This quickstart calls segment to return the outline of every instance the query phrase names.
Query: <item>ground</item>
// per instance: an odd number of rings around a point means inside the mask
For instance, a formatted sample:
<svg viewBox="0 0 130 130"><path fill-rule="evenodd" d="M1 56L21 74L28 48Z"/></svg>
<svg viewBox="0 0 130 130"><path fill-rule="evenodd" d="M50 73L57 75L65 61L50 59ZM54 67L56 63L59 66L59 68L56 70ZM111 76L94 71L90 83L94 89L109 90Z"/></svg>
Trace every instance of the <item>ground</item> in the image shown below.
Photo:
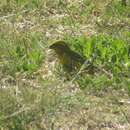
<svg viewBox="0 0 130 130"><path fill-rule="evenodd" d="M49 0L43 1L43 0L27 2L25 1L13 1L13 0L8 3L6 1L0 2L1 11L0 12L0 55L0 130L49 130L47 129L55 130L81 130L126 130L130 129L129 121L130 115L130 111L129 94L126 88L129 83L124 83L122 79L122 84L115 84L112 86L108 85L107 88L99 90L86 88L87 89L82 90L76 80L78 79L73 80L75 77L70 80L65 80L65 78L54 52L48 49L50 44L55 41L69 36L73 37L83 35L87 37L101 33L115 34L120 30L119 36L124 28L124 30L128 30L129 22L129 18L119 18L115 16L114 18L107 20L106 14L104 12L106 6L111 4L111 0L92 1L92 5L90 1L80 1L76 0L58 3L58 0L54 1ZM38 66L27 66L25 57L21 57L22 53L19 49L19 45L24 50L24 46L26 46L25 52L27 53L29 58L33 61L29 52L33 52L33 57L39 62ZM23 61L25 66L22 69ZM38 55L34 52L40 52ZM83 5L88 5L87 8ZM102 29L99 25L102 24ZM16 55L18 50L18 56ZM117 86L114 89L113 86ZM17 60L21 58L21 60Z"/></svg>

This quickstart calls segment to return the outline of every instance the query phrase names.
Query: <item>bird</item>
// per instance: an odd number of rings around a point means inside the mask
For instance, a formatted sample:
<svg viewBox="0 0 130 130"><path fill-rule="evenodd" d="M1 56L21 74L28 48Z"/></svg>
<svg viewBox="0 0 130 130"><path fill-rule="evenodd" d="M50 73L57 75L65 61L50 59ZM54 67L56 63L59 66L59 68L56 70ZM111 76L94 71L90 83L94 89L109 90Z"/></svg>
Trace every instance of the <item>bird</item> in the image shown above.
<svg viewBox="0 0 130 130"><path fill-rule="evenodd" d="M75 72L79 70L84 63L85 63L86 59L84 56L82 56L78 53L72 50L69 46L65 41L56 41L56 42L49 46L49 48L54 50L56 53L60 62L62 65L64 70L68 72Z"/></svg>
<svg viewBox="0 0 130 130"><path fill-rule="evenodd" d="M49 46L49 48L54 50L56 53L60 62L62 65L65 72L67 72L67 75L71 74L80 72L80 71L83 72L80 74L86 73L91 75L95 75L97 73L103 73L109 77L110 78L112 78L112 74L107 71L103 69L99 66L99 68L96 64L95 66L94 63L95 58L92 60L88 60L87 58L72 50L69 46L65 41L57 41L55 42ZM82 65L83 67L83 71L81 71L82 70Z"/></svg>

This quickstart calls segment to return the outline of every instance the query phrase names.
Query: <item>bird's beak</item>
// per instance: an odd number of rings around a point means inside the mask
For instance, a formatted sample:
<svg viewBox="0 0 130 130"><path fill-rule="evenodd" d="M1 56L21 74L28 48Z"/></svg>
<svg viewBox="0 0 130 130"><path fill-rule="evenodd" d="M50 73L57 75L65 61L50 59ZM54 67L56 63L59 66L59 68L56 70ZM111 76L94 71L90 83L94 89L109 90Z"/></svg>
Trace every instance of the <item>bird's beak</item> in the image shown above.
<svg viewBox="0 0 130 130"><path fill-rule="evenodd" d="M49 49L54 49L54 47L55 46L51 45L50 44Z"/></svg>
<svg viewBox="0 0 130 130"><path fill-rule="evenodd" d="M52 46L49 46L49 49L52 49Z"/></svg>

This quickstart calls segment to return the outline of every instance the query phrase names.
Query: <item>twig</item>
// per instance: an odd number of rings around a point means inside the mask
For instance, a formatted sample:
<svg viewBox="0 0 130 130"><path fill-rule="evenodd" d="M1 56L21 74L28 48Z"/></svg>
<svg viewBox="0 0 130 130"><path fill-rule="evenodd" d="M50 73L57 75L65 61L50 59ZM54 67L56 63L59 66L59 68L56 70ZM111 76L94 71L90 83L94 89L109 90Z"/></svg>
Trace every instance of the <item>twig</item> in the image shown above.
<svg viewBox="0 0 130 130"><path fill-rule="evenodd" d="M0 120L5 120L11 118L20 114L31 109L33 107L25 107L27 108L22 108L19 110L9 115L4 117L1 119Z"/></svg>
<svg viewBox="0 0 130 130"><path fill-rule="evenodd" d="M18 14L14 13L16 14L11 14L4 16L0 17L0 21L6 19L10 17L16 16ZM18 13L22 14L25 13L30 10L23 10L24 11Z"/></svg>

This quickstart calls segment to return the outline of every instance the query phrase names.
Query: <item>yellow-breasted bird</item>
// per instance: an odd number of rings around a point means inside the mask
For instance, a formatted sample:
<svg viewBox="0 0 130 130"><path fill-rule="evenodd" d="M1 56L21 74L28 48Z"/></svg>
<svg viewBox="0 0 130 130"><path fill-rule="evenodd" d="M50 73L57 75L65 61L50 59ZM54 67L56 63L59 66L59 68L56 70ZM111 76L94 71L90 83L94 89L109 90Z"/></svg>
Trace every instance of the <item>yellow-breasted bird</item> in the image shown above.
<svg viewBox="0 0 130 130"><path fill-rule="evenodd" d="M84 68L85 72L89 73L87 74L91 74L93 75L96 71L100 71L105 74L110 78L112 77L111 74L110 74L106 71L99 68L101 67L98 67L94 66L92 60L91 62L84 57L79 54L76 52L70 49L70 48L66 42L62 41L58 41L56 42L49 46L51 47L48 48L55 50L56 53L60 61L63 66L64 70L68 72L69 75L69 72L76 72L80 70L80 68L83 64L85 65Z"/></svg>
<svg viewBox="0 0 130 130"><path fill-rule="evenodd" d="M82 56L76 52L70 49L70 48L66 42L62 41L58 41L54 43L48 48L53 49L54 49L60 61L63 66L64 70L70 72L77 70L83 65L86 59Z"/></svg>

